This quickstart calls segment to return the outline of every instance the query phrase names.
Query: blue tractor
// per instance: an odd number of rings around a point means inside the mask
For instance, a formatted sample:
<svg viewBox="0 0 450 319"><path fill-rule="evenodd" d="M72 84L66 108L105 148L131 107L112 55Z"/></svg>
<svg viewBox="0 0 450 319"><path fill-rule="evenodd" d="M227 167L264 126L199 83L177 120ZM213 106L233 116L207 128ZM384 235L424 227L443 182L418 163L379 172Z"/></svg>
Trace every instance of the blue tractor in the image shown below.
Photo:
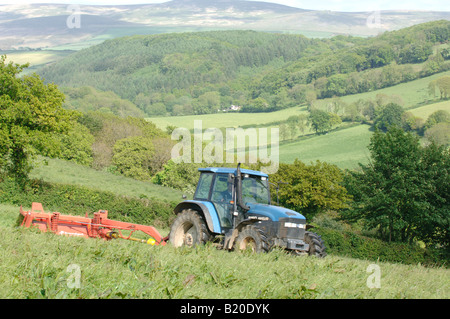
<svg viewBox="0 0 450 319"><path fill-rule="evenodd" d="M240 164L235 168L200 168L200 177L193 200L186 200L178 204L175 209L177 216L172 225L169 236L169 240L175 247L188 246L193 246L213 241L219 244L221 248L229 250L245 250L250 249L255 252L266 252L275 247L282 247L298 255L308 254L320 257L326 256L325 247L320 236L308 230L305 217L299 213L282 207L271 205L268 175L258 171L240 169Z"/></svg>

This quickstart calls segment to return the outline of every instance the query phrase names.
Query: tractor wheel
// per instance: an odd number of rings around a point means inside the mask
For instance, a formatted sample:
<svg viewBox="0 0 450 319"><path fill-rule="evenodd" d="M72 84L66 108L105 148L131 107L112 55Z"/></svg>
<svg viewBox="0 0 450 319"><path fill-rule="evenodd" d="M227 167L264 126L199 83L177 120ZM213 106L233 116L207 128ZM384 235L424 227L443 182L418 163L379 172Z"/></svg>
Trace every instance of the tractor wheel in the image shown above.
<svg viewBox="0 0 450 319"><path fill-rule="evenodd" d="M321 257L325 257L327 255L325 251L327 249L326 248L323 241L320 236L315 233L307 231L305 233L305 242L309 245L309 249L308 254L311 256Z"/></svg>
<svg viewBox="0 0 450 319"><path fill-rule="evenodd" d="M199 244L204 244L211 239L211 235L208 230L205 222L203 218L199 213L195 211L190 209L186 209L181 212L172 224L169 236L169 240L175 247L179 247L184 246L192 247Z"/></svg>
<svg viewBox="0 0 450 319"><path fill-rule="evenodd" d="M256 227L251 225L247 225L241 230L235 242L234 248L238 250L243 251L247 250L258 253L263 252L269 252L269 245L267 239L262 230Z"/></svg>

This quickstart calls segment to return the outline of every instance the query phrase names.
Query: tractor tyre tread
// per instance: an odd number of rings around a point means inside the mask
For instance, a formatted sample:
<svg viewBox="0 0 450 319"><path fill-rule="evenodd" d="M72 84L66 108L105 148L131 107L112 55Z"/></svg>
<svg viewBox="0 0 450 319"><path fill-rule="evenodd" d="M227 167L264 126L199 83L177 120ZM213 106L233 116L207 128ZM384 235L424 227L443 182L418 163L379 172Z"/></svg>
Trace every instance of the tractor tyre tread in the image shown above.
<svg viewBox="0 0 450 319"><path fill-rule="evenodd" d="M173 237L176 236L177 231L181 227L186 223L191 223L193 227L195 227L199 235L196 242L193 243L193 246L200 244L202 245L206 243L211 240L212 236L209 231L203 217L197 211L190 209L183 209L173 223L169 235L169 242L171 242L177 247L182 246L175 243L175 241L180 242Z"/></svg>

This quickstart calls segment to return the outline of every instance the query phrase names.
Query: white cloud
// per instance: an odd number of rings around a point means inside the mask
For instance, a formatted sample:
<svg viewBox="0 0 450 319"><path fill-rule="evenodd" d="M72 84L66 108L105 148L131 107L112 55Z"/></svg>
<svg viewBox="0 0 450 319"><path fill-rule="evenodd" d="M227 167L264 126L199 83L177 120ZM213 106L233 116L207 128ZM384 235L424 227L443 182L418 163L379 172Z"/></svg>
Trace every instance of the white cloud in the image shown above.
<svg viewBox="0 0 450 319"><path fill-rule="evenodd" d="M373 0L369 1L351 0L318 0L314 1L298 0L255 0L282 4L305 9L320 10L343 11L363 11L386 10L423 10L450 11L450 1L446 0L399 0L395 1L389 0ZM129 1L125 0L95 0L91 1L87 0L0 0L0 4L18 4L41 3L83 4L100 5L138 4L153 3L159 3L168 2L168 0L133 0Z"/></svg>

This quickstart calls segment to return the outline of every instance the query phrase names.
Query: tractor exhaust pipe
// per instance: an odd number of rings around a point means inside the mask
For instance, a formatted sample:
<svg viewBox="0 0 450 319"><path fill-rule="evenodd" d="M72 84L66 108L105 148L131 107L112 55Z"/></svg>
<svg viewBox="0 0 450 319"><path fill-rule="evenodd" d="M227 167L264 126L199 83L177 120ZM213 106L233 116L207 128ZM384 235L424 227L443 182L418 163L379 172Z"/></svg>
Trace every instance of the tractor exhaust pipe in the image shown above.
<svg viewBox="0 0 450 319"><path fill-rule="evenodd" d="M245 211L251 210L250 209L250 208L244 204L246 203L243 202L242 191L242 175L240 169L240 167L241 163L239 163L237 167L236 189L236 199L237 205L243 209Z"/></svg>

